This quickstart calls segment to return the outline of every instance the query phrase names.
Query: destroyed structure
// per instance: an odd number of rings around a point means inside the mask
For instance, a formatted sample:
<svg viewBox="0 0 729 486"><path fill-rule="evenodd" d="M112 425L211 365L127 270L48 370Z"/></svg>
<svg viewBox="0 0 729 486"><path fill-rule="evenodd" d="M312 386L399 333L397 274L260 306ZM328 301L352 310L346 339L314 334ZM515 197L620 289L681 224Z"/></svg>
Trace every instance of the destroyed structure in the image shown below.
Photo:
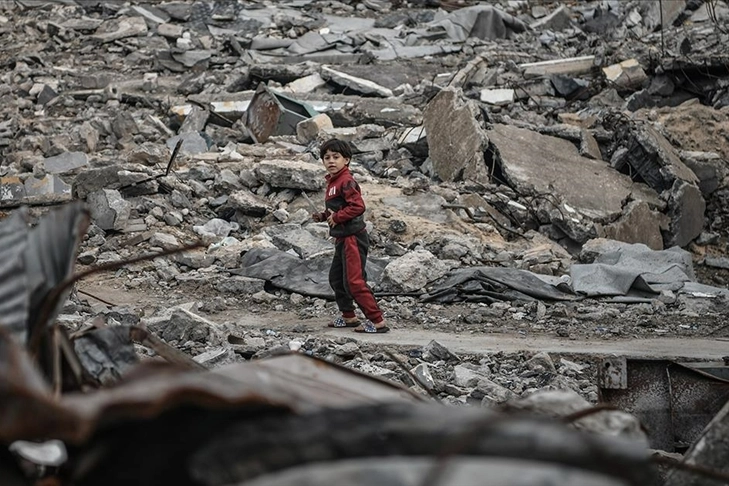
<svg viewBox="0 0 729 486"><path fill-rule="evenodd" d="M0 486L53 476L63 484L384 484L467 484L474 476L504 485L516 475L532 484L725 484L729 473L725 437L729 420L729 376L720 339L727 338L729 191L729 5L725 0L453 1L348 0L119 2L92 0L0 0L0 213ZM311 222L312 206L322 207L324 180L316 146L331 136L346 139L354 145L353 171L365 194L372 247L367 273L395 332L384 341L367 341L320 329L335 310L326 274L333 250L326 224ZM600 351L602 343L655 336L684 339L686 349L674 356L661 349L627 357ZM479 349L477 344L502 333L538 339L524 351ZM101 274L107 286L150 298L131 307L90 291ZM431 340L434 332L459 337L463 350ZM241 309L262 320L251 324L225 318ZM295 316L277 326L263 323L267 313ZM558 343L565 353L538 351L547 342ZM168 443L181 427L189 433L173 448Z"/></svg>

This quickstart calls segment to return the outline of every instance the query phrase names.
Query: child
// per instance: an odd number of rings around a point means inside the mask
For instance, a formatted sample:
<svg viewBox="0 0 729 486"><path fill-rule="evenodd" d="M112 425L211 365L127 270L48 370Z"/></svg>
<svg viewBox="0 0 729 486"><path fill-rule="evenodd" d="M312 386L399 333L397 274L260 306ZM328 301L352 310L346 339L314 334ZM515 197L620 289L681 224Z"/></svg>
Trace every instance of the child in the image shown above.
<svg viewBox="0 0 729 486"><path fill-rule="evenodd" d="M350 146L346 141L331 139L322 144L320 148L321 159L328 174L325 201L326 211L322 213L312 213L312 220L319 222L326 221L330 228L330 235L335 238L335 252L329 274L329 281L334 292L337 305L342 315L329 324L331 328L354 327L354 332L369 333L383 333L389 331L372 291L367 284L365 269L369 245L369 239L364 220L365 205L358 185L349 170L349 165L352 155ZM368 319L361 323L355 316L355 302Z"/></svg>

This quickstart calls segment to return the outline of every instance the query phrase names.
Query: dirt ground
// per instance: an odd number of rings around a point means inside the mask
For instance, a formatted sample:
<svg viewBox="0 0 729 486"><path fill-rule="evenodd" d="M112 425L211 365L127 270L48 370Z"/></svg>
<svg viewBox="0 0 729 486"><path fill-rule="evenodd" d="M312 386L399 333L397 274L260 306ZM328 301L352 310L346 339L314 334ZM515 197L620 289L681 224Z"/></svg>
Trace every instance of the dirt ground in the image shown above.
<svg viewBox="0 0 729 486"><path fill-rule="evenodd" d="M234 323L242 329L272 330L285 334L338 338L403 347L422 346L434 340L459 353L478 354L546 351L566 355L603 355L616 354L631 357L653 357L685 359L720 360L729 354L729 334L725 327L724 332L709 332L725 325L715 319L677 318L673 316L649 316L643 324L645 329L656 328L682 329L681 322L691 322L683 336L674 331L664 333L646 332L639 335L628 335L617 332L597 332L605 326L619 326L620 318L608 319L609 322L587 321L572 327L566 335L546 326L542 328L527 321L516 321L509 318L495 319L488 326L467 324L462 316L470 311L467 305L429 306L430 318L426 324L412 318L407 319L399 318L388 311L390 304L386 298L381 301L392 332L378 335L359 335L347 330L327 329L326 323L334 309L331 303L314 313L306 303L295 305L283 297L278 305L256 303L234 297L212 298L209 292L180 288L169 289L164 292L126 288L120 279L111 274L98 274L84 280L78 285L79 297L91 304L100 304L99 298L111 304L141 309L147 317L167 307L190 302L206 303L200 312L215 323Z"/></svg>

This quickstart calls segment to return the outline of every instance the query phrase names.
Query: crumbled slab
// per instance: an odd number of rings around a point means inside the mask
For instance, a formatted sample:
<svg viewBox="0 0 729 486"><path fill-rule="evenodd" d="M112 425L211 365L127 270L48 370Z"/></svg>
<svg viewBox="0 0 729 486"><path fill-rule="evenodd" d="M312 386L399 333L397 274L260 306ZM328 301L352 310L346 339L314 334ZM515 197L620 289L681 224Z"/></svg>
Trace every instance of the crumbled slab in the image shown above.
<svg viewBox="0 0 729 486"><path fill-rule="evenodd" d="M664 250L662 231L668 230L669 218L662 213L652 210L647 203L634 201L626 208L625 213L619 220L604 227L598 236L628 243L642 243L654 250Z"/></svg>
<svg viewBox="0 0 729 486"><path fill-rule="evenodd" d="M639 87L649 78L640 64L636 59L631 59L602 68L607 80L614 85L624 88L635 88Z"/></svg>
<svg viewBox="0 0 729 486"><path fill-rule="evenodd" d="M667 246L685 246L701 234L704 226L704 214L706 205L698 186L677 180L669 192L669 208L668 215L670 219L668 231L663 235Z"/></svg>
<svg viewBox="0 0 729 486"><path fill-rule="evenodd" d="M525 129L498 124L486 132L496 151L496 159L508 183L523 193L533 192L561 197L567 204L589 218L596 220L610 221L618 217L622 212L623 203L631 194L635 195L634 184L630 178L610 168L609 164L602 161L581 157L572 143L562 139L544 135Z"/></svg>
<svg viewBox="0 0 729 486"><path fill-rule="evenodd" d="M427 134L429 154L436 175L444 181L471 180L485 182L489 180L484 157L484 152L488 145L488 137L476 117L478 111L472 103L462 98L458 89L446 88L436 95L425 108L423 125Z"/></svg>
<svg viewBox="0 0 729 486"><path fill-rule="evenodd" d="M393 96L392 90L371 81L353 76L333 69L325 66L321 70L322 77L336 84L347 87L357 92L364 94L373 94L381 97L388 98Z"/></svg>

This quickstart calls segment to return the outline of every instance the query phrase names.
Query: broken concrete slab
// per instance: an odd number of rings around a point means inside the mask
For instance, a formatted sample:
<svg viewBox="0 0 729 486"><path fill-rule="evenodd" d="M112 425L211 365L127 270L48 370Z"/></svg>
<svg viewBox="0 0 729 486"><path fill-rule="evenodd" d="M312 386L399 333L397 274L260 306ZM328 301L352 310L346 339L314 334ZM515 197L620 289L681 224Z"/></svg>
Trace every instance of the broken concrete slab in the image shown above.
<svg viewBox="0 0 729 486"><path fill-rule="evenodd" d="M725 257L715 257L707 256L704 260L703 264L710 267L724 269L729 270L729 258Z"/></svg>
<svg viewBox="0 0 729 486"><path fill-rule="evenodd" d="M602 154L599 144L596 139L589 130L582 129L581 134L581 138L579 150L579 154L582 156L593 159L603 161Z"/></svg>
<svg viewBox="0 0 729 486"><path fill-rule="evenodd" d="M179 140L183 141L179 152L190 155L197 155L209 152L208 141L198 132L186 132L172 137L166 141L167 147L171 150L173 150Z"/></svg>
<svg viewBox="0 0 729 486"><path fill-rule="evenodd" d="M129 155L128 162L135 163L140 163L149 166L166 166L170 159L171 153L172 152L168 147L158 144L147 142L133 149Z"/></svg>
<svg viewBox="0 0 729 486"><path fill-rule="evenodd" d="M422 249L418 249L394 260L385 267L382 277L384 286L389 286L395 289L402 290L408 292L419 291L425 288L427 284L436 280L442 277L448 272L449 268L447 264L436 257L429 251Z"/></svg>
<svg viewBox="0 0 729 486"><path fill-rule="evenodd" d="M297 254L304 259L312 258L318 255L335 252L333 243L325 239L317 238L308 231L299 225L290 225L274 226L266 229L265 233L270 235L272 241L279 250L286 251L292 250Z"/></svg>
<svg viewBox="0 0 729 486"><path fill-rule="evenodd" d="M723 180L729 173L729 165L718 153L712 152L686 151L680 151L680 159L692 170L699 180L699 187L702 193L705 197L710 195L719 188Z"/></svg>
<svg viewBox="0 0 729 486"><path fill-rule="evenodd" d="M88 195L87 199L92 220L97 226L103 230L123 230L126 226L131 214L131 205L128 201L124 200L119 191L108 189L102 189Z"/></svg>
<svg viewBox="0 0 729 486"><path fill-rule="evenodd" d="M294 160L263 160L257 164L254 170L258 179L269 184L273 187L280 188L299 189L313 191L318 191L323 189L325 185L325 181L324 177L326 172L322 165Z"/></svg>
<svg viewBox="0 0 729 486"><path fill-rule="evenodd" d="M248 190L242 190L231 193L225 204L224 204L218 208L218 212L224 212L230 209L241 212L242 214L250 216L259 217L266 215L270 210L270 206L263 200Z"/></svg>
<svg viewBox="0 0 729 486"><path fill-rule="evenodd" d="M296 79L283 87L281 91L294 94L301 94L310 93L326 85L326 80L318 73L315 73Z"/></svg>
<svg viewBox="0 0 729 486"><path fill-rule="evenodd" d="M380 201L388 207L395 209L407 215L421 217L433 222L444 223L449 220L448 212L441 207L446 201L442 196L430 193L418 193L408 196L393 196L383 197Z"/></svg>
<svg viewBox="0 0 729 486"><path fill-rule="evenodd" d="M592 55L584 56L571 58L559 59L520 64L519 67L522 71L525 78L534 78L557 74L570 75L576 75L588 73L592 70L595 65L596 58Z"/></svg>
<svg viewBox="0 0 729 486"><path fill-rule="evenodd" d="M43 162L43 164L45 171L51 174L63 174L68 173L80 168L88 166L88 158L86 154L82 152L65 152L65 153L52 157L46 158Z"/></svg>
<svg viewBox="0 0 729 486"><path fill-rule="evenodd" d="M122 167L114 165L104 167L91 169L84 171L76 177L72 185L72 194L79 199L85 199L91 193L104 188L114 189L119 187L119 173Z"/></svg>
<svg viewBox="0 0 729 486"><path fill-rule="evenodd" d="M152 6L133 5L131 8L132 10L151 22L159 24L165 24L171 20L171 18L169 14L163 10L156 8Z"/></svg>
<svg viewBox="0 0 729 486"><path fill-rule="evenodd" d="M427 134L429 153L435 174L443 181L471 180L488 183L489 179L484 157L484 153L488 146L488 136L477 119L478 109L469 101L462 98L460 90L446 88L437 94L428 104L424 112L423 125Z"/></svg>
<svg viewBox="0 0 729 486"><path fill-rule="evenodd" d="M350 142L359 141L370 138L378 138L385 134L385 128L379 125L373 124L363 124L360 125L348 127L326 128L322 129L320 135L320 140L323 141L329 138L338 138Z"/></svg>
<svg viewBox="0 0 729 486"><path fill-rule="evenodd" d="M143 17L123 17L106 21L97 29L96 34L90 37L103 43L108 43L120 40L125 38L142 36L147 34L148 30L147 24Z"/></svg>
<svg viewBox="0 0 729 486"><path fill-rule="evenodd" d="M180 244L177 238L173 235L167 233L157 232L150 237L149 244L153 247L159 247L165 250L169 250L179 248Z"/></svg>
<svg viewBox="0 0 729 486"><path fill-rule="evenodd" d="M181 126L178 131L179 134L189 133L190 132L200 132L204 130L210 115L209 111L198 106L191 106L191 109L187 113Z"/></svg>
<svg viewBox="0 0 729 486"><path fill-rule="evenodd" d="M640 88L648 79L647 75L640 64L636 59L630 59L622 62L608 66L603 68L603 72L607 80L614 85L620 88Z"/></svg>
<svg viewBox="0 0 729 486"><path fill-rule="evenodd" d="M443 45L402 46L395 46L389 45L380 49L376 49L362 48L363 52L375 58L380 61L392 61L400 59L412 59L457 53L462 50L462 45L453 45L445 44Z"/></svg>
<svg viewBox="0 0 729 486"><path fill-rule="evenodd" d="M220 292L244 296L249 296L259 292L263 291L266 281L262 279L249 277L244 277L237 275L223 279L219 279L215 284L215 288Z"/></svg>
<svg viewBox="0 0 729 486"><path fill-rule="evenodd" d="M670 218L668 231L664 233L664 240L667 247L674 246L684 247L701 234L704 226L704 214L706 205L698 186L677 179L668 194L668 217Z"/></svg>
<svg viewBox="0 0 729 486"><path fill-rule="evenodd" d="M565 140L540 134L526 129L498 124L486 132L496 151L495 160L503 174L505 181L522 193L550 194L562 198L564 202L585 216L597 221L612 221L622 213L622 203L632 194L637 195L636 184L630 178L611 169L606 162L581 157L573 144Z"/></svg>
<svg viewBox="0 0 729 486"><path fill-rule="evenodd" d="M550 14L541 18L530 25L531 30L544 30L561 31L570 28L572 25L572 20L570 11L565 5L561 5Z"/></svg>
<svg viewBox="0 0 729 486"><path fill-rule="evenodd" d="M322 130L335 128L334 127L331 120L326 114L319 114L315 116L299 122L296 127L296 135L299 142L303 144L308 144L317 139L318 135Z"/></svg>
<svg viewBox="0 0 729 486"><path fill-rule="evenodd" d="M182 37L184 32L184 28L180 25L173 24L169 23L165 23L157 26L157 34L162 36L170 40L175 40Z"/></svg>
<svg viewBox="0 0 729 486"><path fill-rule="evenodd" d="M627 164L651 187L658 192L671 188L676 180L681 180L689 183L698 185L699 181L695 174L682 162L677 152L666 138L650 125L641 123L622 128L627 131L622 138L622 145L629 147L611 161L612 166L620 170L624 169Z"/></svg>
<svg viewBox="0 0 729 486"><path fill-rule="evenodd" d="M24 182L26 196L31 198L36 196L53 195L71 195L71 186L64 181L56 174L49 174L40 179L33 177L28 178Z"/></svg>
<svg viewBox="0 0 729 486"><path fill-rule="evenodd" d="M321 76L325 79L339 85L359 93L376 95L385 98L389 98L393 96L392 90L371 81L353 76L343 72L324 66L321 70Z"/></svg>
<svg viewBox="0 0 729 486"><path fill-rule="evenodd" d="M662 232L668 230L669 218L662 213L652 210L647 203L640 201L632 201L626 208L620 219L607 225L598 233L598 237L629 243L642 243L654 250L664 250L664 245Z"/></svg>
<svg viewBox="0 0 729 486"><path fill-rule="evenodd" d="M170 256L172 260L181 265L194 269L207 268L214 264L216 259L214 255L211 255L202 250L195 250L181 253L177 253Z"/></svg>
<svg viewBox="0 0 729 486"><path fill-rule="evenodd" d="M493 88L486 88L480 91L480 101L491 105L500 106L508 105L514 102L515 96L515 89Z"/></svg>
<svg viewBox="0 0 729 486"><path fill-rule="evenodd" d="M170 309L166 315L145 319L142 321L149 330L168 343L175 343L181 345L189 341L198 342L214 342L219 345L221 340L215 323L184 308L178 307Z"/></svg>

